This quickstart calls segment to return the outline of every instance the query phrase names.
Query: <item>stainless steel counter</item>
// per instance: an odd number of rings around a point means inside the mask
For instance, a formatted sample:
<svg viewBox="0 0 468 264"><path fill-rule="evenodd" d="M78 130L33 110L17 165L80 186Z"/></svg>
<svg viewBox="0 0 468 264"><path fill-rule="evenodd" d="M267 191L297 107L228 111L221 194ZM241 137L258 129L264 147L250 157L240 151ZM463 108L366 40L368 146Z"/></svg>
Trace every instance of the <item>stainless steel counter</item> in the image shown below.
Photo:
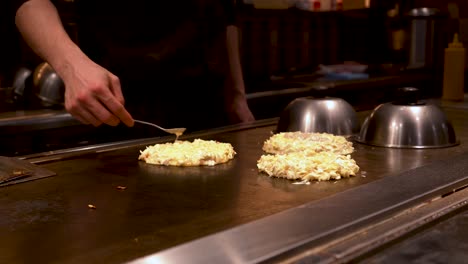
<svg viewBox="0 0 468 264"><path fill-rule="evenodd" d="M356 151L353 155L362 171L357 177L337 181L312 183L308 185L295 185L284 179L271 178L256 171L256 161L262 153L261 146L275 127L276 120L265 120L252 125L239 126L187 135L185 139L202 138L213 139L232 143L238 154L232 162L213 167L175 168L148 165L137 160L139 152L147 145L170 140L166 138L146 139L72 151L60 151L24 157L24 159L56 173L56 176L0 188L0 207L6 217L0 218L0 262L11 263L47 262L74 263L109 263L158 261L201 263L273 261L291 253L297 248L318 246L394 216L403 211L442 196L468 184L468 129L467 109L447 106L446 111L453 123L461 144L451 148L418 150L377 148L355 143ZM89 203L97 207L90 210ZM123 191L118 186L127 187Z"/></svg>
<svg viewBox="0 0 468 264"><path fill-rule="evenodd" d="M85 125L81 123L64 110L42 109L44 110L34 110L16 111L0 113L0 156L22 156L35 153L44 152L49 152L64 149L79 147L86 147L90 145L109 143L126 140L163 136L168 134L156 129L148 126L137 124L131 128L121 125L115 127L105 126L95 127L91 125Z"/></svg>
<svg viewBox="0 0 468 264"><path fill-rule="evenodd" d="M40 110L32 110L12 111L0 113L0 126L2 135L19 133L29 131L38 131L68 126L80 125L80 123L64 110L59 110L44 109Z"/></svg>

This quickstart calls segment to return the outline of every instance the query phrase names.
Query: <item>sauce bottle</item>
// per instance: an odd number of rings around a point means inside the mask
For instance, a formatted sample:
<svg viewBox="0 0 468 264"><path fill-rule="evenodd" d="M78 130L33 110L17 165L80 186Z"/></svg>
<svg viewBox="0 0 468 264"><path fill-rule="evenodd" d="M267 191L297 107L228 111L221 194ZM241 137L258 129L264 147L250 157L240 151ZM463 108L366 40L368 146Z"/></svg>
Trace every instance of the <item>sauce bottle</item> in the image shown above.
<svg viewBox="0 0 468 264"><path fill-rule="evenodd" d="M453 40L445 50L444 63L443 88L442 100L458 101L462 101L464 98L464 85L465 63L465 49L461 43L458 38L458 34L455 34Z"/></svg>

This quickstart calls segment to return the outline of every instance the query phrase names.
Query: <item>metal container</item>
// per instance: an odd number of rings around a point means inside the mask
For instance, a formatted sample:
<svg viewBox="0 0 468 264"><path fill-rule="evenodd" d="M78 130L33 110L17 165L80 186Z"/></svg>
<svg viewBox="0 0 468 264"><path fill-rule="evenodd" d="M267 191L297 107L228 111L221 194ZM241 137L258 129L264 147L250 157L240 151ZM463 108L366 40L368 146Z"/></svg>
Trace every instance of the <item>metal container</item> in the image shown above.
<svg viewBox="0 0 468 264"><path fill-rule="evenodd" d="M458 143L453 126L445 114L439 106L415 99L417 91L413 88L404 88L405 97L395 102L382 104L377 107L365 120L363 124L357 141L361 143L377 146L395 148L434 148L449 147L457 145Z"/></svg>
<svg viewBox="0 0 468 264"><path fill-rule="evenodd" d="M20 67L17 71L14 78L13 85L13 94L15 101L22 101L24 97L27 93L27 85L32 75L32 71L29 69L25 67Z"/></svg>
<svg viewBox="0 0 468 264"><path fill-rule="evenodd" d="M329 97L302 97L294 100L285 108L280 117L277 127L277 132L293 132L295 131L310 132L329 133L337 135L350 135L359 132L359 122L355 111L351 105L341 98Z"/></svg>
<svg viewBox="0 0 468 264"><path fill-rule="evenodd" d="M49 64L45 62L43 62L36 68L33 75L34 91L35 95L41 100L41 104L45 107L50 107L54 106L63 105L64 101L65 86L61 78Z"/></svg>
<svg viewBox="0 0 468 264"><path fill-rule="evenodd" d="M406 41L406 48L408 52L408 62L407 69L428 68L433 67L436 50L436 38L438 37L437 33L437 22L445 16L436 8L431 8L423 7L421 8L416 8L411 10L406 14L406 18L408 21L408 25Z"/></svg>

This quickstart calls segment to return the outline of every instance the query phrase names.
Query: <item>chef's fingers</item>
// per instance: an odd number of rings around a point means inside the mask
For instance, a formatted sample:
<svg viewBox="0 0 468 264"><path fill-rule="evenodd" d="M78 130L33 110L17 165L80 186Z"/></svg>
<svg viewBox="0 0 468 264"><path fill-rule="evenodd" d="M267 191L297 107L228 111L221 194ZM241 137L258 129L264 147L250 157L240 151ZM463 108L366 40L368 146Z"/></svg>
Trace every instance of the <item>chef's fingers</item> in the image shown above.
<svg viewBox="0 0 468 264"><path fill-rule="evenodd" d="M94 126L99 126L103 123L102 122L98 120L94 114L87 110L88 109L88 105L84 102L80 104L81 103L72 102L70 103L71 100L66 100L65 103L66 108L71 115L77 119L82 123L86 125L92 124Z"/></svg>
<svg viewBox="0 0 468 264"><path fill-rule="evenodd" d="M124 98L122 93L120 81L117 76L110 74L110 82L111 86L110 89L113 94L119 103L115 103L112 99L112 97L103 97L101 100L110 111L115 115L126 125L130 127L134 126L134 121L132 117L124 107Z"/></svg>
<svg viewBox="0 0 468 264"><path fill-rule="evenodd" d="M119 118L112 113L104 106L102 101L99 96L100 92L98 92L94 95L92 95L85 100L81 100L81 102L75 106L79 107L72 112L75 113L79 113L80 116L90 123L95 126L99 126L103 123L113 126L117 126L120 122ZM116 103L117 101L108 90L103 94L107 94L108 97L112 98Z"/></svg>
<svg viewBox="0 0 468 264"><path fill-rule="evenodd" d="M117 126L120 122L119 118L109 111L106 107L101 104L96 104L89 108L91 113L94 115L99 122L104 123L111 126Z"/></svg>
<svg viewBox="0 0 468 264"><path fill-rule="evenodd" d="M85 124L90 124L96 127L102 124L104 122L99 121L99 119L92 113L84 108L82 108L72 114L74 115L73 116L81 122Z"/></svg>
<svg viewBox="0 0 468 264"><path fill-rule="evenodd" d="M110 80L111 88L110 86L111 91L117 99L123 106L125 102L123 94L121 89L121 85L120 81L118 77L112 74L110 74Z"/></svg>
<svg viewBox="0 0 468 264"><path fill-rule="evenodd" d="M72 114L73 117L82 123L87 125L91 123L87 121L82 115L77 113L78 114Z"/></svg>
<svg viewBox="0 0 468 264"><path fill-rule="evenodd" d="M91 124L94 126L98 126L103 123L93 114L88 110L92 104L97 104L97 99L91 96L87 96L81 97L83 99L75 98L70 98L70 94L66 94L65 107L69 113L81 122L85 124Z"/></svg>
<svg viewBox="0 0 468 264"><path fill-rule="evenodd" d="M99 117L101 121L107 124L116 126L121 120L125 125L132 127L134 122L133 119L129 113L128 113L123 104L118 101L117 98L110 94L105 95L97 94L98 100L103 104L91 105L90 107L95 115Z"/></svg>

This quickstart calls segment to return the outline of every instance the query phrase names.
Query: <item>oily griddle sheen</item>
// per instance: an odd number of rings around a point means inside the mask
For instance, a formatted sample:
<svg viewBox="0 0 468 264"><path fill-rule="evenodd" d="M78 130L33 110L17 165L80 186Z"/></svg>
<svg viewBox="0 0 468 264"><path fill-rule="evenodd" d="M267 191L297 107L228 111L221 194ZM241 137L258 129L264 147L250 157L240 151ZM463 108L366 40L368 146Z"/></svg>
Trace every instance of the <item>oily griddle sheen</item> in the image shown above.
<svg viewBox="0 0 468 264"><path fill-rule="evenodd" d="M276 134L267 139L263 146L263 150L269 154L261 156L257 163L259 171L264 172L270 176L302 181L307 182L314 180L320 181L331 180L337 180L354 176L359 171L359 167L349 154L354 151L352 143L342 136L337 136L325 133L285 132Z"/></svg>
<svg viewBox="0 0 468 264"><path fill-rule="evenodd" d="M187 141L176 141L172 143L157 144L152 146L148 146L139 156L139 160L143 160L147 163L151 164L169 166L215 166L213 165L224 163L234 158L236 154L231 144L210 140L195 139L193 142Z"/></svg>

